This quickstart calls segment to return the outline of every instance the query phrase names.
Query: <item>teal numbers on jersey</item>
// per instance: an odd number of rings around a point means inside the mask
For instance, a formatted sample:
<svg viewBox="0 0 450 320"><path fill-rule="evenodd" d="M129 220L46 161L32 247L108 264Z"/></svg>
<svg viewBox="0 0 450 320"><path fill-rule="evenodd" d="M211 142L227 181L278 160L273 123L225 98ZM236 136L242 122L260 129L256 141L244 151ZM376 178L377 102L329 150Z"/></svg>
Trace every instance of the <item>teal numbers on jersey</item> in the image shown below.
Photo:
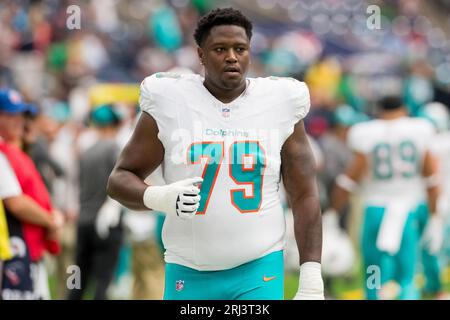
<svg viewBox="0 0 450 320"><path fill-rule="evenodd" d="M251 196L246 196L244 189L231 190L231 200L233 205L241 212L253 212L258 210L262 201L262 188L265 165L265 155L264 151L258 142L245 141L243 142L236 142L231 145L230 150L230 176L237 185L252 185L253 195Z"/></svg>
<svg viewBox="0 0 450 320"><path fill-rule="evenodd" d="M223 142L202 142L200 143L194 143L189 147L188 152L189 162L195 164L200 163L201 159L206 157L207 161L202 174L203 180L200 193L201 198L197 212L197 214L204 214L216 180L223 158L224 147Z"/></svg>
<svg viewBox="0 0 450 320"><path fill-rule="evenodd" d="M402 172L403 177L408 178L416 176L419 170L419 161L418 152L415 145L410 141L406 140L401 142L399 146L399 150L400 158L403 162L404 168Z"/></svg>
<svg viewBox="0 0 450 320"><path fill-rule="evenodd" d="M419 160L417 148L413 142L409 140L404 140L395 146L385 143L381 143L376 145L372 153L373 165L373 175L376 179L381 180L391 179L395 174L405 178L410 178L417 175L419 167Z"/></svg>
<svg viewBox="0 0 450 320"><path fill-rule="evenodd" d="M229 154L228 171L231 178L237 185L251 185L253 193L251 196L246 196L244 188L234 189L230 190L231 202L241 213L252 212L258 211L262 202L262 197L263 177L265 165L265 152L261 145L256 141L239 141L233 143L230 147ZM212 194L219 170L224 157L224 142L201 142L191 144L188 149L188 161L193 164L197 164L201 163L201 158L206 158L202 175L203 181L200 193L201 197L200 204L197 214L205 214L211 194Z"/></svg>
<svg viewBox="0 0 450 320"><path fill-rule="evenodd" d="M373 169L374 169L373 173L376 179L381 180L388 179L392 178L393 174L392 159L392 155L391 146L386 143L381 143L376 145L373 151Z"/></svg>

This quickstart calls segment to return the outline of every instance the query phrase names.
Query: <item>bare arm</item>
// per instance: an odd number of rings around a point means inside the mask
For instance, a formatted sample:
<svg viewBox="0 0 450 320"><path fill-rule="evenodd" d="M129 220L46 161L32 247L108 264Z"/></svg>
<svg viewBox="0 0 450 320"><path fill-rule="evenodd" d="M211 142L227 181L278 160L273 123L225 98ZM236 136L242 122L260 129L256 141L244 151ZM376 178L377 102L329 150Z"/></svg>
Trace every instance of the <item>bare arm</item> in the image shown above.
<svg viewBox="0 0 450 320"><path fill-rule="evenodd" d="M12 215L16 217L20 221L37 225L47 228L53 228L53 219L51 215L37 204L33 199L26 195L21 195L7 198L3 200L5 206Z"/></svg>
<svg viewBox="0 0 450 320"><path fill-rule="evenodd" d="M367 169L368 165L366 156L363 153L355 152L351 161L344 174L346 178L350 179L350 183L355 183L359 182L365 173ZM335 183L334 187L331 194L331 200L330 207L335 210L339 213L342 209L348 202L349 197L351 192L347 189L344 188L337 183Z"/></svg>
<svg viewBox="0 0 450 320"><path fill-rule="evenodd" d="M428 151L427 151L424 158L424 163L422 173L423 177L427 180L431 180L427 185L427 192L428 200L429 212L433 214L437 211L437 202L439 195L439 188L436 179L438 172L437 166L438 166L436 158Z"/></svg>
<svg viewBox="0 0 450 320"><path fill-rule="evenodd" d="M144 192L148 186L142 181L161 164L164 154L164 147L157 137L158 129L156 122L149 114L143 112L138 122L135 130L130 140L120 155L116 165L109 178L107 189L109 196L132 210L149 210L144 206L143 199Z"/></svg>
<svg viewBox="0 0 450 320"><path fill-rule="evenodd" d="M282 175L288 200L293 212L294 220L294 230L298 248L300 255L300 264L310 261L317 262L321 262L322 236L322 230L320 204L316 179L316 168L314 158L304 129L303 120L296 124L293 134L286 140L281 151L282 167Z"/></svg>

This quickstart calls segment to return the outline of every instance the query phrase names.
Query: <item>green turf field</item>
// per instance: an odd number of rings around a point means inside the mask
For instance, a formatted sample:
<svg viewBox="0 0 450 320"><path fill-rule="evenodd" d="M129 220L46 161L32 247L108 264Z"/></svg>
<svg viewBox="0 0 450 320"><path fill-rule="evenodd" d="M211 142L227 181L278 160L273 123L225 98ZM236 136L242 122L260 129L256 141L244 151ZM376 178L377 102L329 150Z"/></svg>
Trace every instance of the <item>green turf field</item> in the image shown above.
<svg viewBox="0 0 450 320"><path fill-rule="evenodd" d="M363 283L363 275L360 267L356 267L356 271L349 276L330 279L325 278L324 281L326 293L326 297L331 299L350 300L357 300L364 299L364 293L362 285ZM290 272L285 273L285 299L290 300L293 298L297 290L298 284L298 273ZM445 291L450 293L450 266L442 274L442 279ZM56 281L54 276L50 276L49 280L51 295L54 299L56 296ZM416 279L420 288L423 285L424 281L422 274L418 274ZM93 290L88 290L85 299L89 300L93 298ZM432 297L424 295L423 299L429 299Z"/></svg>
<svg viewBox="0 0 450 320"><path fill-rule="evenodd" d="M352 276L336 278L331 280L325 278L324 281L327 298L347 300L359 300L364 299L364 293L362 285L363 281L362 273L355 272ZM292 273L286 273L285 278L285 299L288 300L292 299L297 290L298 284L298 274ZM450 293L450 268L447 268L443 273L442 278L444 289L446 292ZM419 286L421 287L424 282L423 276L419 273L416 279ZM423 299L430 299L430 296L424 295Z"/></svg>

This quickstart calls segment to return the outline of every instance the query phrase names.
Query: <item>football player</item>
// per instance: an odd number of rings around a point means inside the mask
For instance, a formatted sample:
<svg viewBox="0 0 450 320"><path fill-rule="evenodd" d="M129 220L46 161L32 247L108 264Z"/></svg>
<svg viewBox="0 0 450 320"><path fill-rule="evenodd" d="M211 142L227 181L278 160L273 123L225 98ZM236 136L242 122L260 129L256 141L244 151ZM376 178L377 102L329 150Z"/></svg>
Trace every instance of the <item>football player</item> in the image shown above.
<svg viewBox="0 0 450 320"><path fill-rule="evenodd" d="M300 278L296 299L323 299L323 283L321 275L321 215L314 166L314 160L306 135L302 119L307 115L310 105L309 91L304 83L288 78L246 78L250 62L250 41L252 34L252 24L241 12L230 8L213 10L199 20L194 36L198 47L198 55L205 72L204 76L157 73L146 78L141 84L140 103L143 114L131 139L125 148L109 180L108 189L110 196L131 209L138 210L151 209L167 213L163 229L166 269L164 299L283 299L283 255L285 228L284 216L277 190L282 176L295 221L294 225L300 257ZM148 186L142 180L161 164L166 186Z"/></svg>
<svg viewBox="0 0 450 320"><path fill-rule="evenodd" d="M433 249L439 245L439 217L436 213L436 202L438 191L436 180L436 163L428 148L435 132L432 125L423 119L409 117L399 97L389 96L380 100L380 119L376 119L353 126L349 132L348 143L354 153L353 158L345 172L337 177L332 199L331 208L324 213L324 226L337 226L337 213L348 200L349 194L358 190L358 183L361 183L361 190L365 205L362 229L361 248L366 278L365 285L367 299L418 299L418 293L414 280L420 235L417 226L418 221L417 216L424 200L424 182L427 188L428 202L431 216L424 235L428 246Z"/></svg>
<svg viewBox="0 0 450 320"><path fill-rule="evenodd" d="M430 121L434 126L437 132L431 143L431 150L438 160L440 195L437 202L438 210L437 212L442 215L441 218L444 225L444 232L441 241L444 247L436 246L433 252L424 242L421 252L421 258L425 279L424 292L433 295L438 299L448 299L448 295L443 292L441 277L441 261L444 265L448 264L449 259L450 229L450 134L449 130L450 124L450 115L447 107L441 103L437 102L432 102L427 104L420 110L419 115ZM423 208L419 225L420 229L424 229L428 220L427 207L423 205Z"/></svg>

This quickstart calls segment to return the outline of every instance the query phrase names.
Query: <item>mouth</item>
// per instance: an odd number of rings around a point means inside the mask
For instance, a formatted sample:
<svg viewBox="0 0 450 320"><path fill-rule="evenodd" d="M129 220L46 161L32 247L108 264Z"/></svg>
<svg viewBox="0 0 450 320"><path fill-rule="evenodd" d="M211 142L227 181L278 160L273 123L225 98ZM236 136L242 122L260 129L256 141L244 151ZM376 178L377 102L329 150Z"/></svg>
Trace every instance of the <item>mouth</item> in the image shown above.
<svg viewBox="0 0 450 320"><path fill-rule="evenodd" d="M230 75L240 75L240 69L236 67L227 67L224 69L224 73Z"/></svg>

